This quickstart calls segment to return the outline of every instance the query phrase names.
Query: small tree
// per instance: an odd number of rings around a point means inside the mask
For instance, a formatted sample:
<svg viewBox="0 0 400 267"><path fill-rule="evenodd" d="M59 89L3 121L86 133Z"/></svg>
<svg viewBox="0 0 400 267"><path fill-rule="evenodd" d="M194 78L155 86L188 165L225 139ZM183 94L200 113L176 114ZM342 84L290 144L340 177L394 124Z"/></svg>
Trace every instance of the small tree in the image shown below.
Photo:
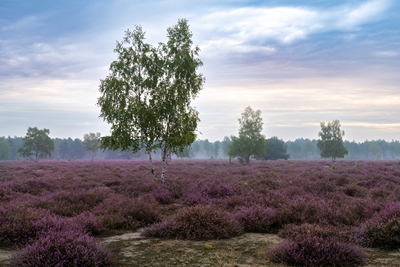
<svg viewBox="0 0 400 267"><path fill-rule="evenodd" d="M99 133L92 133L90 132L89 134L85 134L83 138L84 139L82 143L84 148L86 151L90 151L92 154L92 161L93 161L99 148L100 144L100 138L101 134Z"/></svg>
<svg viewBox="0 0 400 267"><path fill-rule="evenodd" d="M32 160L38 161L38 159L44 157L51 156L51 153L54 149L54 143L52 139L47 135L50 133L49 129L40 130L36 127L29 127L26 135L23 139L24 141L24 145L18 151L21 156Z"/></svg>
<svg viewBox="0 0 400 267"><path fill-rule="evenodd" d="M287 160L289 158L289 154L287 154L287 147L284 141L279 139L277 138L279 137L272 137L268 139L266 139L266 155L264 158L267 160L272 160L283 159Z"/></svg>
<svg viewBox="0 0 400 267"><path fill-rule="evenodd" d="M238 157L240 162L248 164L251 157L255 157L262 158L265 154L265 137L261 133L263 126L260 110L254 111L249 105L242 114L242 118L238 119L240 124L239 135L238 137L232 136L232 141L228 155L231 157Z"/></svg>
<svg viewBox="0 0 400 267"><path fill-rule="evenodd" d="M197 74L197 69L202 65L202 61L196 57L200 50L197 46L192 48L192 37L187 20L182 19L175 25L167 29L168 43L159 43L158 49L144 42L145 34L140 26L136 26L134 31L127 31L122 42L118 42L115 51L118 55L118 59L111 63L109 75L100 83L99 90L101 95L98 99L98 104L101 108L101 117L111 125L111 136L101 137L101 147L115 150L119 149L127 151L138 152L143 146L148 155L154 180L158 180L152 160L152 151L161 150L162 167L161 172L161 182L164 182L166 164L171 158L171 154L181 152L196 139L196 131L199 120L198 112L190 106L191 102L198 94L202 88L205 80L201 74Z"/></svg>
<svg viewBox="0 0 400 267"><path fill-rule="evenodd" d="M332 162L335 162L337 158L344 158L344 156L348 154L348 150L344 147L343 138L342 138L345 134L345 132L340 130L340 120L335 120L327 124L326 126L324 122L320 122L321 130L318 135L321 139L317 140L317 145L321 153L321 157L326 158L332 158Z"/></svg>

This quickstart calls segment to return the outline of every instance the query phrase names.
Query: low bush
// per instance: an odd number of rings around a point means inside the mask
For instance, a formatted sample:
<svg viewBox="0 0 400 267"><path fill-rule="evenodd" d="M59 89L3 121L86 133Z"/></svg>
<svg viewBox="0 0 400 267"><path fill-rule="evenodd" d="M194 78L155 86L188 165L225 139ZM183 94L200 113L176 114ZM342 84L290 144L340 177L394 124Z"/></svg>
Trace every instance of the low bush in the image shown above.
<svg viewBox="0 0 400 267"><path fill-rule="evenodd" d="M111 190L107 188L96 188L91 190L83 189L78 189L58 191L54 194L43 196L40 201L39 201L34 205L41 208L46 209L58 215L72 217L86 211L89 211L109 197Z"/></svg>
<svg viewBox="0 0 400 267"><path fill-rule="evenodd" d="M337 267L342 266L358 266L367 264L367 255L359 247L332 239L327 239L316 236L309 236L301 241L288 239L273 249L267 252L269 258L274 262L287 264L293 266L308 266L312 267L333 266Z"/></svg>
<svg viewBox="0 0 400 267"><path fill-rule="evenodd" d="M276 228L276 211L272 208L257 204L254 205L242 207L233 215L241 224L246 232L257 232L264 233L273 232Z"/></svg>
<svg viewBox="0 0 400 267"><path fill-rule="evenodd" d="M172 204L175 200L173 194L171 194L169 190L161 188L157 188L157 189L153 191L150 195L159 203L163 205Z"/></svg>
<svg viewBox="0 0 400 267"><path fill-rule="evenodd" d="M177 213L168 220L145 228L143 235L149 237L156 237L173 238L195 240L204 240L230 238L241 234L243 229L238 221L234 219L230 213L225 212L214 206L209 205L205 206L199 205L200 206L186 207L178 210Z"/></svg>
<svg viewBox="0 0 400 267"><path fill-rule="evenodd" d="M21 244L25 244L27 241L36 236L36 232L32 228L34 222L38 220L44 216L49 216L48 212L44 210L36 209L28 207L21 205L14 206L14 205L7 206L9 207L0 206L0 244L5 246L10 245L12 246Z"/></svg>
<svg viewBox="0 0 400 267"><path fill-rule="evenodd" d="M67 230L63 231L60 231L48 233L47 235L43 235L36 240L19 251L13 254L11 258L11 267L17 267L46 266L70 267L68 266L109 266L111 259L111 252L101 244L97 242L91 237L79 231L73 230Z"/></svg>
<svg viewBox="0 0 400 267"><path fill-rule="evenodd" d="M310 224L306 223L299 225L287 225L279 231L278 235L279 237L293 240L299 242L311 236L314 237L318 237L324 239L334 239L338 241L345 242L349 242L351 238L352 228L346 227L339 227L330 225Z"/></svg>
<svg viewBox="0 0 400 267"><path fill-rule="evenodd" d="M158 203L150 201L149 199L133 199L122 196L113 197L106 200L94 209L94 214L101 219L103 225L108 229L125 229L134 230L140 227L146 226L153 223L160 222L161 214L158 207Z"/></svg>
<svg viewBox="0 0 400 267"><path fill-rule="evenodd" d="M400 248L400 203L391 203L382 210L374 214L372 218L363 223L355 235L355 240L360 244L364 246L381 248L382 249L396 249Z"/></svg>
<svg viewBox="0 0 400 267"><path fill-rule="evenodd" d="M204 204L202 205L208 204L210 200L215 199L219 199L229 197L235 194L231 184L225 183L217 180L213 178L207 178L202 181L195 184L187 191L185 197L187 204L191 205Z"/></svg>

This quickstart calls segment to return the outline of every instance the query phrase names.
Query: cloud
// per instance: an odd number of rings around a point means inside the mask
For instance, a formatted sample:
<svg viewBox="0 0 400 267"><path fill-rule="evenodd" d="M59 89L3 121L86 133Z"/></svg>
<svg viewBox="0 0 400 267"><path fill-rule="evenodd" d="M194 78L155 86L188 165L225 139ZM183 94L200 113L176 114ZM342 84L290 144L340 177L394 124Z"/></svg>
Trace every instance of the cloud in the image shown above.
<svg viewBox="0 0 400 267"><path fill-rule="evenodd" d="M270 52L277 51L275 46L282 45L289 45L308 38L314 34L336 31L350 32L367 23L373 22L382 17L385 12L390 6L390 1L381 0L379 1L372 1L356 6L342 6L326 10L306 7L242 7L225 11L213 12L199 18L194 18L195 22L195 30L201 34L205 43L201 45L202 49L209 51L218 43L221 49L234 48L243 52L248 52L250 46L255 50L260 50L260 47L267 46Z"/></svg>
<svg viewBox="0 0 400 267"><path fill-rule="evenodd" d="M0 31L4 33L11 32L19 32L24 31L35 28L41 25L42 23L42 19L37 16L35 16L29 15L31 16L24 17L12 22L4 20L2 22L3 25L0 27Z"/></svg>
<svg viewBox="0 0 400 267"><path fill-rule="evenodd" d="M398 57L400 54L399 52L391 50L387 50L389 51L380 51L375 53L376 56L381 57L390 57L388 58L394 57Z"/></svg>

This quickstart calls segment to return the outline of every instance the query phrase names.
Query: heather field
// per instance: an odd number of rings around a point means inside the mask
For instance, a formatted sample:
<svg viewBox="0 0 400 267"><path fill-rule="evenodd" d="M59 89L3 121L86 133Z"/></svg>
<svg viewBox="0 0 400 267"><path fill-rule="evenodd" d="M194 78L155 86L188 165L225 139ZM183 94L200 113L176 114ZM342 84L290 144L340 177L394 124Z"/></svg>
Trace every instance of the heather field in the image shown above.
<svg viewBox="0 0 400 267"><path fill-rule="evenodd" d="M219 160L174 160L169 164L165 184L155 183L149 170L147 161L70 161L0 162L0 266L53 266L61 261L66 266L289 266L400 266L400 161L343 161L333 164L329 161L253 161L248 165Z"/></svg>

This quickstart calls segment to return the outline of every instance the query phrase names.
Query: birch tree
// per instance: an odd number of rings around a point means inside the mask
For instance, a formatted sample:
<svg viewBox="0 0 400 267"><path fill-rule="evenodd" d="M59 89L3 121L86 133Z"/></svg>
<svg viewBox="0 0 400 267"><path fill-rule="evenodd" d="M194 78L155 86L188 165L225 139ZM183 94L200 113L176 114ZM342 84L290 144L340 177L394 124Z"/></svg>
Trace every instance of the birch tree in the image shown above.
<svg viewBox="0 0 400 267"><path fill-rule="evenodd" d="M242 117L238 119L240 127L238 137L232 136L231 138L232 142L228 153L229 157L237 157L240 162L247 165L252 157L260 158L265 156L265 136L261 134L263 128L263 124L260 110L254 111L249 105L240 116Z"/></svg>
<svg viewBox="0 0 400 267"><path fill-rule="evenodd" d="M82 143L85 150L91 152L91 157L92 161L93 161L99 148L100 139L101 135L98 131L98 133L94 133L90 132L89 134L85 134L83 138L84 139Z"/></svg>
<svg viewBox="0 0 400 267"><path fill-rule="evenodd" d="M339 129L341 125L339 120L335 120L326 124L324 122L320 122L321 130L317 135L321 138L317 141L317 145L320 150L321 157L326 158L331 158L333 163L338 158L344 158L348 153L347 149L344 146L343 137L345 134L345 132Z"/></svg>
<svg viewBox="0 0 400 267"><path fill-rule="evenodd" d="M191 105L191 101L196 98L203 87L205 80L202 74L197 73L198 69L203 63L197 57L200 50L197 46L193 46L192 37L187 20L181 19L177 24L167 29L168 43L159 43L158 48L145 43L145 33L139 25L132 31L126 31L122 42L117 42L114 52L118 54L118 59L111 63L109 75L100 83L99 90L101 94L97 103L101 110L100 116L111 125L111 136L101 137L101 147L114 150L120 149L125 151L129 150L135 153L144 147L149 157L150 170L157 182L158 178L153 162L152 153L157 150L161 150L161 182L164 183L166 166L172 154L181 152L196 139L196 131L199 120L198 113Z"/></svg>

